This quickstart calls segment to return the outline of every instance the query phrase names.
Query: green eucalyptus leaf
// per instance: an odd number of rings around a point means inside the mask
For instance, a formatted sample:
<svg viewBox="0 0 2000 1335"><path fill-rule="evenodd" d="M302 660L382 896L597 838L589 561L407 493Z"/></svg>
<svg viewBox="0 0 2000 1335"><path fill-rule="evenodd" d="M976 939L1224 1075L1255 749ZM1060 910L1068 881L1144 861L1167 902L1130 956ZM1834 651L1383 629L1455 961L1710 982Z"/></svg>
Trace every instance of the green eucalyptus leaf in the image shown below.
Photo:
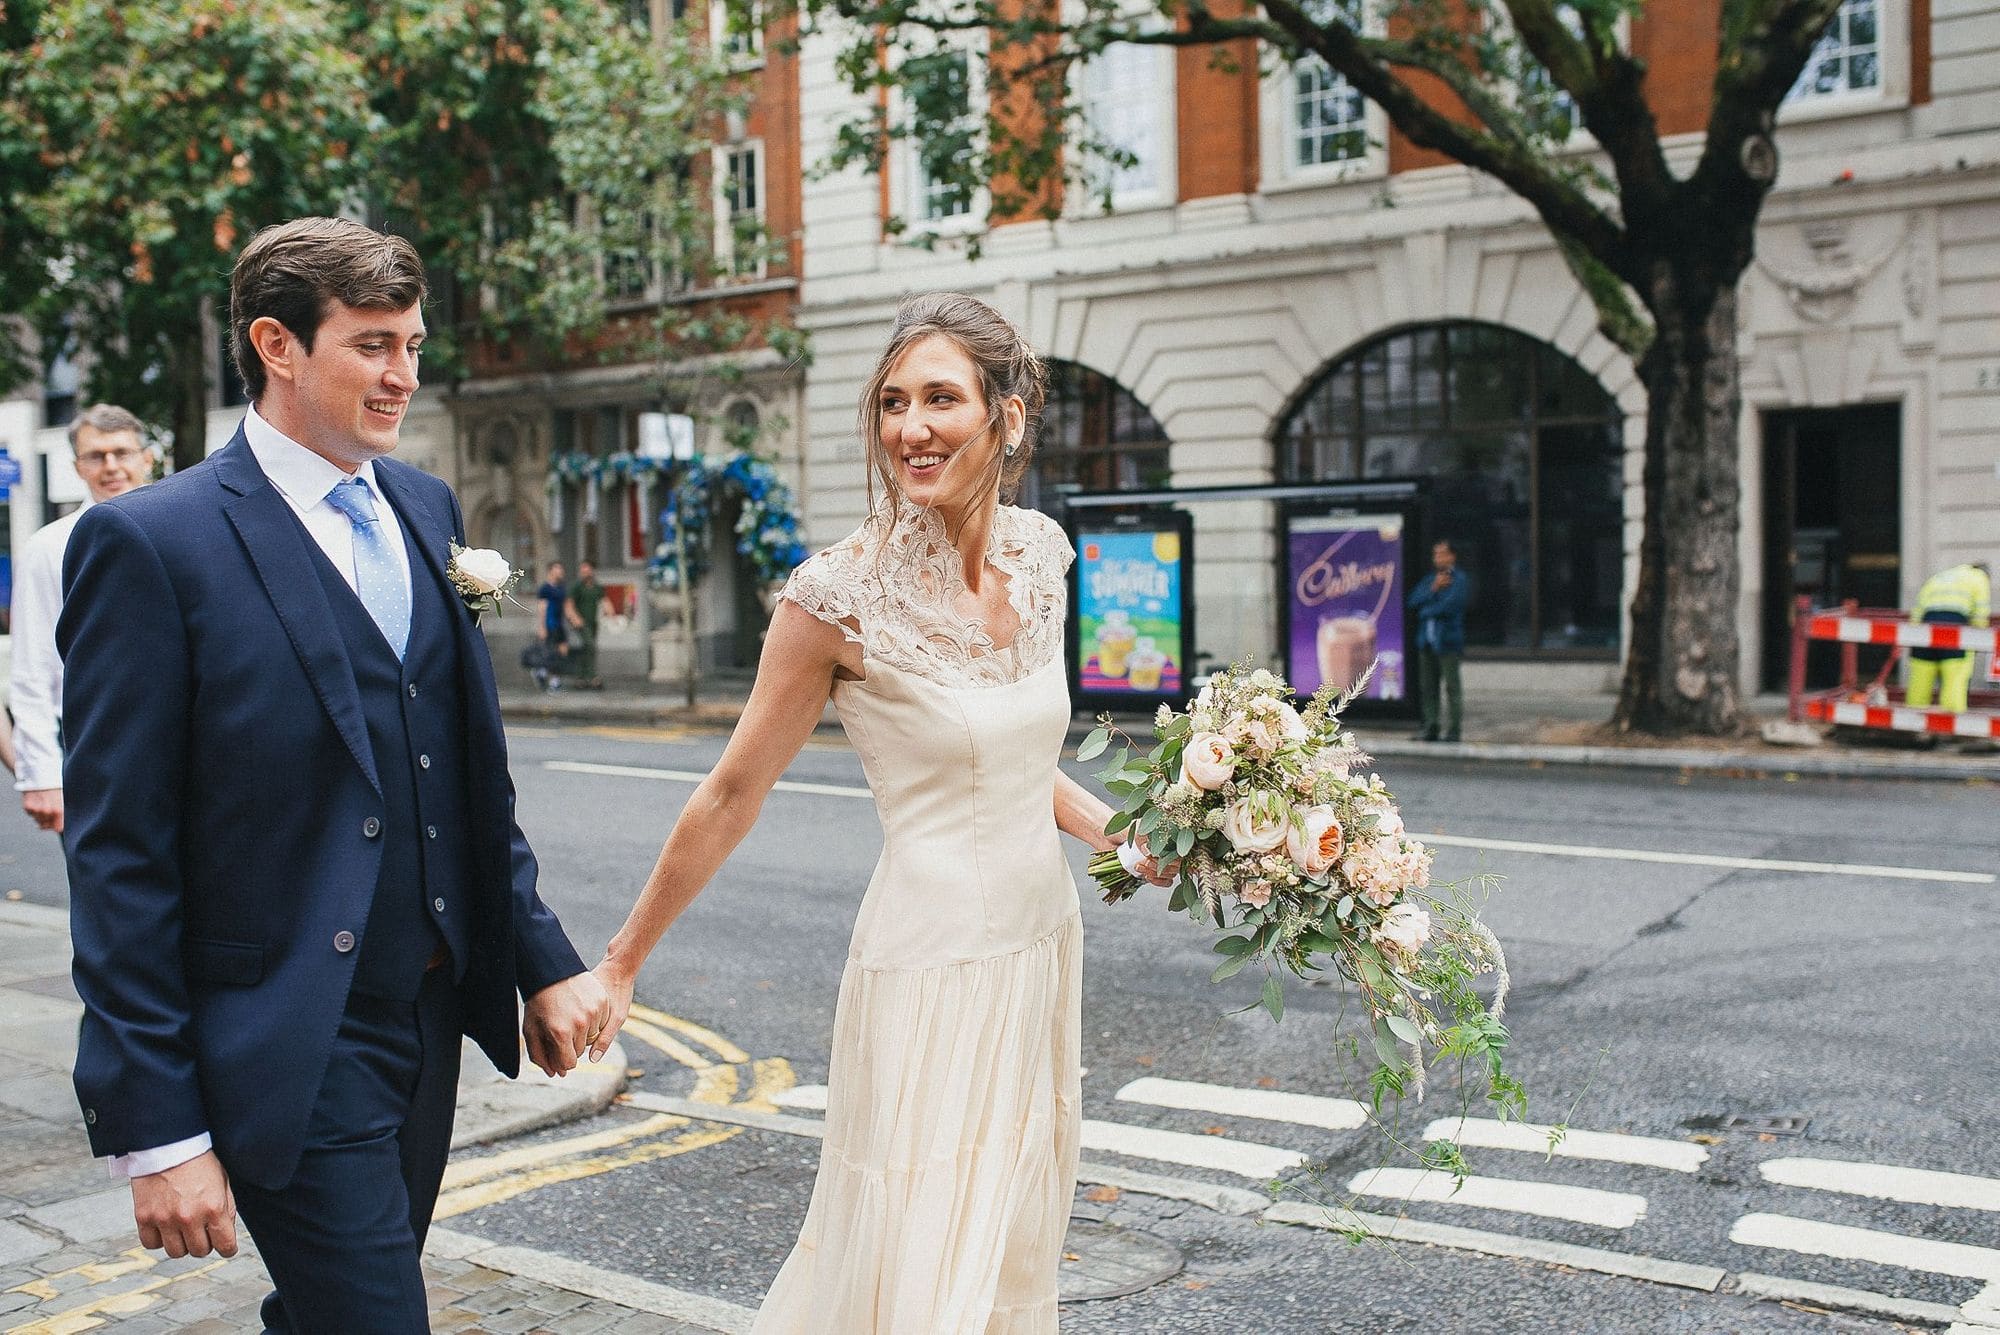
<svg viewBox="0 0 2000 1335"><path fill-rule="evenodd" d="M1274 1022L1282 1022L1284 1010L1283 989L1276 975L1266 978L1260 1003L1271 1013Z"/></svg>
<svg viewBox="0 0 2000 1335"><path fill-rule="evenodd" d="M1211 982L1220 982L1234 975L1247 965L1254 956L1248 953L1231 956L1218 966L1211 976Z"/></svg>

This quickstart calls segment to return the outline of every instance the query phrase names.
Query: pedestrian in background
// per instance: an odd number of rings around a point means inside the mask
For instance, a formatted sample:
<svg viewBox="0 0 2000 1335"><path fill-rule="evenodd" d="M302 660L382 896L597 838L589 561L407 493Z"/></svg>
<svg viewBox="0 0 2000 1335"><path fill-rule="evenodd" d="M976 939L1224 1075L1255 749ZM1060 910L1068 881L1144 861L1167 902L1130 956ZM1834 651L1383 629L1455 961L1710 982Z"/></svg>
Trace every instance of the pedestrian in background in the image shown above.
<svg viewBox="0 0 2000 1335"><path fill-rule="evenodd" d="M572 659L571 671L579 684L592 689L603 689L598 671L597 652L601 608L606 592L597 579L594 563L588 559L579 562L579 579L568 589L568 625L576 631L577 644Z"/></svg>
<svg viewBox="0 0 2000 1335"><path fill-rule="evenodd" d="M55 626L63 604L61 577L63 559L75 524L90 506L143 485L152 477L153 454L144 441L142 421L127 409L99 403L85 409L67 428L75 467L86 488L88 497L76 511L42 528L25 545L15 571L10 706L15 722L15 777L24 810L40 828L62 834L65 828L61 718L64 669L56 647Z"/></svg>
<svg viewBox="0 0 2000 1335"><path fill-rule="evenodd" d="M539 636L553 655L566 655L568 650L567 640L568 618L568 589L565 578L566 571L562 561L552 561L546 567L544 583L538 587L536 595L543 605L542 619Z"/></svg>
<svg viewBox="0 0 2000 1335"><path fill-rule="evenodd" d="M1990 622L1991 602L1990 568L1983 561L1955 566L1931 576L1922 587L1909 619L1916 623L1986 627ZM1928 708L1935 692L1940 709L1963 713L1968 707L1974 656L1970 651L1917 647L1911 649L1905 702L1912 708Z"/></svg>
<svg viewBox="0 0 2000 1335"><path fill-rule="evenodd" d="M1457 567L1455 550L1448 540L1438 540L1432 547L1433 574L1412 591L1406 603L1418 620L1419 701L1423 725L1414 738L1424 741L1440 741L1440 687L1445 699L1443 741L1456 743L1461 739L1462 711L1461 662L1465 641L1464 618L1469 599L1469 580Z"/></svg>

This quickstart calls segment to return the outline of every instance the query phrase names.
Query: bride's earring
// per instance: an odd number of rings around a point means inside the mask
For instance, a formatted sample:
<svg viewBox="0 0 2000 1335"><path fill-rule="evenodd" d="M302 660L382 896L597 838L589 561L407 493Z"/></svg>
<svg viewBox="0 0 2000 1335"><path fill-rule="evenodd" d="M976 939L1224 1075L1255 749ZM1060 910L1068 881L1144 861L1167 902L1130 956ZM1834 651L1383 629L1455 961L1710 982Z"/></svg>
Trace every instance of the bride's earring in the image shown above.
<svg viewBox="0 0 2000 1335"><path fill-rule="evenodd" d="M1020 447L1020 441L1018 439L1008 442L1004 449L1004 455L1009 458L1013 457L1017 454Z"/></svg>

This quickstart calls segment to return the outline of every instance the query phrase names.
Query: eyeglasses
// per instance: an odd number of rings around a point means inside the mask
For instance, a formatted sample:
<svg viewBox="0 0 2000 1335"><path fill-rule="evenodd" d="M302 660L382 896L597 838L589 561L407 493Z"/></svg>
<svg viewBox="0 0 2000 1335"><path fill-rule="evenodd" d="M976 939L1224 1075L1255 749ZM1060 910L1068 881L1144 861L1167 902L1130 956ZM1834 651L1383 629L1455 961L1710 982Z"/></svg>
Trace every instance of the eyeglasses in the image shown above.
<svg viewBox="0 0 2000 1335"><path fill-rule="evenodd" d="M76 456L76 461L79 466L93 470L99 469L113 463L128 467L134 464L144 456L144 450L127 447L113 450L87 452Z"/></svg>

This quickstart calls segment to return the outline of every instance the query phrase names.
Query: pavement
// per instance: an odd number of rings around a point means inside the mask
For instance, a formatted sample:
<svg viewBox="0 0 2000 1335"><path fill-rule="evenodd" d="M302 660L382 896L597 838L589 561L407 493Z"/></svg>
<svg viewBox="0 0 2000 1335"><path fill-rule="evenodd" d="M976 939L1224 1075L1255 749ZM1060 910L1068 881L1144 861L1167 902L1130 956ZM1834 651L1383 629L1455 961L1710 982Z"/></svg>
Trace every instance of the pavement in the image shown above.
<svg viewBox="0 0 2000 1335"><path fill-rule="evenodd" d="M251 1244L235 1258L169 1259L136 1246L128 1192L89 1153L71 1084L79 1003L70 982L67 916L62 910L28 903L0 903L0 1133L0 1330L13 1335L71 1335L114 1323L126 1335L173 1330L198 1335L260 1330L257 1309L270 1284ZM425 1254L433 1330L500 1335L558 1331L563 1335L706 1335L747 1330L745 1310L545 1252L434 1227ZM454 1149L477 1154L491 1142L602 1113L624 1089L627 1057L616 1043L605 1061L558 1081L539 1075L508 1082L468 1044Z"/></svg>
<svg viewBox="0 0 2000 1335"><path fill-rule="evenodd" d="M1949 740L1925 750L1916 739L1807 725L1783 725L1786 702L1782 696L1759 696L1748 703L1749 734L1739 739L1661 739L1615 734L1607 725L1616 704L1612 695L1510 691L1467 694L1462 742L1433 744L1409 739L1410 723L1356 721L1352 730L1366 751L1378 757L1416 757L1534 767L1579 766L1659 771L1894 780L2000 781L2000 748ZM502 714L512 722L587 727L643 726L725 731L734 726L747 700L753 674L727 673L704 679L691 706L682 686L612 680L601 690L501 689ZM823 733L837 733L840 726L830 704L819 727ZM1081 713L1073 722L1073 741L1094 724ZM1783 745L1764 740L1765 729L1793 740ZM1143 717L1130 722L1143 731Z"/></svg>

